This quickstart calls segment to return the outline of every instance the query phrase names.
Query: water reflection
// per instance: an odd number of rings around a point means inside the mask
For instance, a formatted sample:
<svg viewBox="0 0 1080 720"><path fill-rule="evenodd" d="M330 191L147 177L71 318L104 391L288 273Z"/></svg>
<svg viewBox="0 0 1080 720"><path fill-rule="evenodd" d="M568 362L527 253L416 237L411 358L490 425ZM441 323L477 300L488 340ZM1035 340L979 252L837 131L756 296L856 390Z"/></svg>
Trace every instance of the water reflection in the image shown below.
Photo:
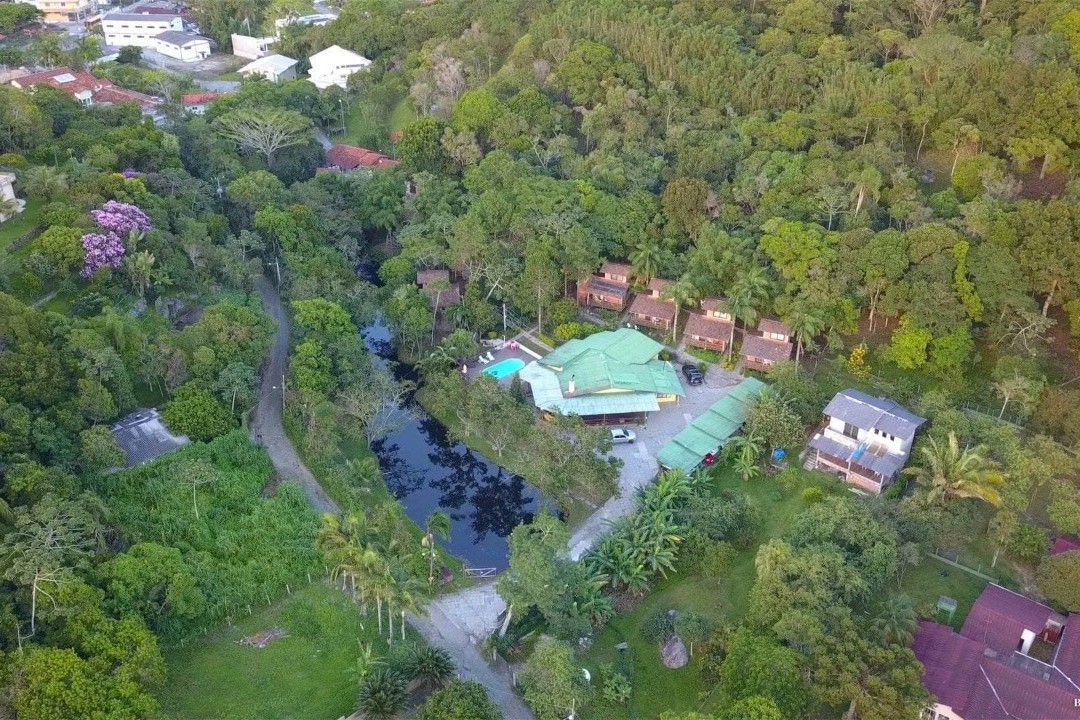
<svg viewBox="0 0 1080 720"><path fill-rule="evenodd" d="M536 488L459 442L451 441L444 426L413 405L401 429L372 444L389 489L401 501L410 517L420 525L432 510L440 507L450 515L452 523L451 540L444 545L454 554L464 559L470 566L505 568L508 563L506 537L519 523L529 522L538 506L540 495ZM378 319L362 331L367 349L383 358L394 357L388 328ZM398 367L394 372L401 377L410 377L409 370Z"/></svg>

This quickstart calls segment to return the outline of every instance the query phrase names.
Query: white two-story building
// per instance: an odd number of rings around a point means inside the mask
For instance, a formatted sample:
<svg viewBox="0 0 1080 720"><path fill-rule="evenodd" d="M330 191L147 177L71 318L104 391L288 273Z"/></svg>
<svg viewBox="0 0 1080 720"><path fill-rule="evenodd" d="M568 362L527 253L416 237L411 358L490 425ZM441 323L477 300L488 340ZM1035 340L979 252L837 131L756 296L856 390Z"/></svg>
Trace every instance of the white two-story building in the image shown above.
<svg viewBox="0 0 1080 720"><path fill-rule="evenodd" d="M335 45L333 45L313 55L309 58L310 67L308 79L320 89L325 89L334 85L346 90L348 79L354 73L367 69L371 65L371 61L363 56Z"/></svg>
<svg viewBox="0 0 1080 720"><path fill-rule="evenodd" d="M150 48L155 47L157 36L167 32L184 32L183 19L178 15L115 12L104 15L100 21L106 45L116 47L132 46Z"/></svg>
<svg viewBox="0 0 1080 720"><path fill-rule="evenodd" d="M836 473L848 483L876 495L893 482L908 460L916 430L927 421L887 398L879 398L851 388L838 392L824 410L825 423L810 441L806 461L807 467Z"/></svg>

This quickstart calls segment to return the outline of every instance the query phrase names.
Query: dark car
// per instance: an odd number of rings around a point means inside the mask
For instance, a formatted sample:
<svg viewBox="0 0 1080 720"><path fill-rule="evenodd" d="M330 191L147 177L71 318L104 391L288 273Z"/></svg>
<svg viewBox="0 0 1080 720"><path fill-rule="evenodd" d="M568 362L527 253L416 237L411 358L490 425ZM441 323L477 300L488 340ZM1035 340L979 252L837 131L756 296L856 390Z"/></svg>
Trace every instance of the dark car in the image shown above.
<svg viewBox="0 0 1080 720"><path fill-rule="evenodd" d="M682 365L682 372L689 385L701 385L704 381L704 376L696 366L689 364Z"/></svg>

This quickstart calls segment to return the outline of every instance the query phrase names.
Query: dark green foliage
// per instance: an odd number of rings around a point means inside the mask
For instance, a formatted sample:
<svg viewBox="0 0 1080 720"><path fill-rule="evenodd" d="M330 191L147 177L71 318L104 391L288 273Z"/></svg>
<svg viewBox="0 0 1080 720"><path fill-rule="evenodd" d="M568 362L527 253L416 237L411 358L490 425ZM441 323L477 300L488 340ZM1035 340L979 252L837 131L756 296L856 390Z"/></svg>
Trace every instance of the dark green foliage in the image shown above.
<svg viewBox="0 0 1080 720"><path fill-rule="evenodd" d="M234 420L228 410L207 390L195 384L189 384L178 388L172 399L168 402L162 412L162 418L171 432L177 435L185 435L194 440L207 441L226 433L234 427Z"/></svg>
<svg viewBox="0 0 1080 720"><path fill-rule="evenodd" d="M412 680L417 680L430 688L438 688L443 686L453 678L455 670L453 660L446 651L435 647L425 645L413 648L403 664L403 673Z"/></svg>
<svg viewBox="0 0 1080 720"><path fill-rule="evenodd" d="M642 621L640 629L642 636L651 641L660 642L664 640L674 632L675 624L673 619L668 611L660 607L653 607Z"/></svg>
<svg viewBox="0 0 1080 720"><path fill-rule="evenodd" d="M445 687L430 695L414 716L414 720L502 720L503 716L498 706L490 700L484 687L474 681L453 680Z"/></svg>
<svg viewBox="0 0 1080 720"><path fill-rule="evenodd" d="M406 682L400 675L393 671L379 668L367 675L361 683L358 695L357 706L364 717L373 720L389 720L395 717L405 704L406 696Z"/></svg>
<svg viewBox="0 0 1080 720"><path fill-rule="evenodd" d="M133 545L131 553L113 560L102 569L102 578L118 611L141 613L165 638L174 639L259 603L281 592L287 582L296 584L317 566L314 542L317 519L298 486L284 483L271 497L262 497L262 491L270 477L270 465L264 452L249 443L245 435L237 431L205 445L184 448L151 464L100 480L95 486L112 510L114 520ZM191 485L174 475L174 468L191 461L209 461L218 474L215 482L198 486L200 519L193 515Z"/></svg>

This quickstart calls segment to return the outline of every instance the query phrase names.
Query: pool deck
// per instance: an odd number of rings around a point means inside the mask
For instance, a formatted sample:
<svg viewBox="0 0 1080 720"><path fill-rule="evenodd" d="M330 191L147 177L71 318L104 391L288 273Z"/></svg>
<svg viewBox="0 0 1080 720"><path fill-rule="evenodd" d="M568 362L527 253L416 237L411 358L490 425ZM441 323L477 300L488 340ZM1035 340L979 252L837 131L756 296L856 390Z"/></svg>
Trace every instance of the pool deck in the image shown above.
<svg viewBox="0 0 1080 720"><path fill-rule="evenodd" d="M511 349L508 344L499 349L491 349L494 360L485 364L480 363L477 358L473 358L467 365L467 379L472 382L486 369L503 360L517 358L523 361L526 365L538 358L532 355L519 344L516 349ZM516 372L498 380L501 384L509 386L513 378L517 374ZM485 349L485 353L489 350Z"/></svg>

